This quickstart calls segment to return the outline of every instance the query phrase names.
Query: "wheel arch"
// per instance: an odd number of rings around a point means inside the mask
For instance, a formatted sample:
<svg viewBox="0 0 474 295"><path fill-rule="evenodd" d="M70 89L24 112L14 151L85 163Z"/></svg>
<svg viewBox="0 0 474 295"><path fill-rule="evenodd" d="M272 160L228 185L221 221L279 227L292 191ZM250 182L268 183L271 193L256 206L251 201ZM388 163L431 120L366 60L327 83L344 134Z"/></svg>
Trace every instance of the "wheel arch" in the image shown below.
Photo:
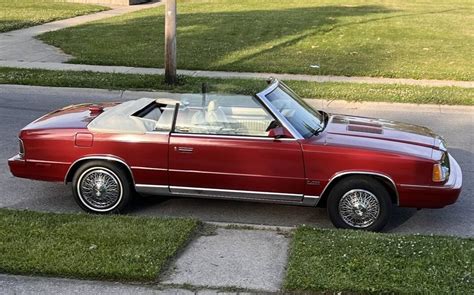
<svg viewBox="0 0 474 295"><path fill-rule="evenodd" d="M65 176L64 181L65 184L72 181L72 179L75 173L79 168L81 166L87 162L94 161L102 161L111 162L118 165L119 167L123 168L130 178L134 188L135 182L132 171L130 167L124 160L114 156L106 155L94 155L92 156L86 156L78 159L71 164Z"/></svg>
<svg viewBox="0 0 474 295"><path fill-rule="evenodd" d="M391 177L385 174L376 172L362 171L348 171L344 172L337 173L331 178L326 186L323 190L321 194L321 203L326 205L326 201L331 190L341 181L349 177L354 176L367 176L376 179L381 183L382 183L389 193L391 200L393 204L399 205L399 196L397 188L395 183Z"/></svg>

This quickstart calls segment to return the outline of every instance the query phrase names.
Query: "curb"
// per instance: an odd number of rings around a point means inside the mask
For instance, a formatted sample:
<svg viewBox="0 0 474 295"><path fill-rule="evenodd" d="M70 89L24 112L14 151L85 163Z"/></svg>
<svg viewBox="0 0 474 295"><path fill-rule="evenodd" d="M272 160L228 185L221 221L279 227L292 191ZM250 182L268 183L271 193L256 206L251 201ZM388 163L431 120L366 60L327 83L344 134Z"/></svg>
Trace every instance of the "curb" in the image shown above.
<svg viewBox="0 0 474 295"><path fill-rule="evenodd" d="M387 111L403 109L407 112L415 113L424 112L451 113L474 113L474 106L454 105L417 104L410 103L380 102L372 102L366 101L356 102L341 100L336 100L318 99L306 98L311 104L320 109L336 108L355 109L366 108L375 109L379 111L385 110ZM11 84L0 84L0 90L10 89L38 91L56 89L56 90L79 91L86 91L92 93L117 93L117 98L128 99L132 99L138 96L145 97L155 97L178 98L183 93L175 93L160 91L144 91L122 90L114 90L91 88L67 87L60 87L38 86Z"/></svg>
<svg viewBox="0 0 474 295"><path fill-rule="evenodd" d="M195 77L217 78L228 79L234 78L245 79L254 79L265 80L272 77L282 80L287 80L314 82L321 83L329 82L346 83L377 84L394 84L438 87L451 87L474 88L474 81L433 80L423 80L390 78L362 77L329 76L309 75L299 75L287 74L265 73L235 72L213 71L185 70L178 70L176 74L181 75ZM6 67L28 69L59 70L64 71L88 71L106 73L137 74L152 75L164 75L164 69L160 68L127 67L125 66L105 66L77 64L69 64L53 62L38 62L6 61L4 60L0 62L0 67Z"/></svg>

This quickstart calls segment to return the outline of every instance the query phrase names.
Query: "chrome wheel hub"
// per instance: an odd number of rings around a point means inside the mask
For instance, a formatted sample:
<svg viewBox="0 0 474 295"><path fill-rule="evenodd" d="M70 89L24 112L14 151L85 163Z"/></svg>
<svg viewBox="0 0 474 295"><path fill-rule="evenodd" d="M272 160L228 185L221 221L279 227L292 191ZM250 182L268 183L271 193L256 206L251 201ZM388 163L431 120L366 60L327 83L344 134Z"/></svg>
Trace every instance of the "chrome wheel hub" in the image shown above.
<svg viewBox="0 0 474 295"><path fill-rule="evenodd" d="M377 219L380 213L380 205L376 196L372 193L368 191L360 189L354 189L343 195L339 202L339 213L344 222L352 227L361 228L366 228L373 224Z"/></svg>
<svg viewBox="0 0 474 295"><path fill-rule="evenodd" d="M112 171L97 168L93 168L84 172L79 181L78 192L85 205L94 210L101 209L109 209L118 203L122 195L122 188L119 179Z"/></svg>

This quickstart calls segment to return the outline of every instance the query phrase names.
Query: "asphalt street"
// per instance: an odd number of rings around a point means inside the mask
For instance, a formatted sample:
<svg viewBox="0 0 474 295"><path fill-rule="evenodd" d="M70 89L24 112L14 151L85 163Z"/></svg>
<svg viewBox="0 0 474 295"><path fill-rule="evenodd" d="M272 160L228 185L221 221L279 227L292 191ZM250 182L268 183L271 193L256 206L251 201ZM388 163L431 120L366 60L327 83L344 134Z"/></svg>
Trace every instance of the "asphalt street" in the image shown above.
<svg viewBox="0 0 474 295"><path fill-rule="evenodd" d="M397 233L413 233L467 236L474 236L474 114L474 107L447 107L404 104L374 103L348 103L337 101L329 103L313 99L311 103L330 112L376 117L407 122L427 126L447 139L449 150L461 165L464 177L463 191L457 203L442 209L424 209L420 211L404 208L397 208L386 231ZM120 101L144 96L163 97L171 96L164 93L150 93L111 91L103 90L0 85L0 207L20 208L43 211L66 212L81 212L72 197L71 188L60 183L51 183L15 178L10 174L6 160L18 152L17 134L22 127L47 112L73 103L109 101ZM153 197L138 201L131 210L129 214L159 216L194 217L206 221L229 223L262 224L276 226L292 226L304 224L320 227L332 227L326 213L325 209L231 201L184 198L167 198Z"/></svg>

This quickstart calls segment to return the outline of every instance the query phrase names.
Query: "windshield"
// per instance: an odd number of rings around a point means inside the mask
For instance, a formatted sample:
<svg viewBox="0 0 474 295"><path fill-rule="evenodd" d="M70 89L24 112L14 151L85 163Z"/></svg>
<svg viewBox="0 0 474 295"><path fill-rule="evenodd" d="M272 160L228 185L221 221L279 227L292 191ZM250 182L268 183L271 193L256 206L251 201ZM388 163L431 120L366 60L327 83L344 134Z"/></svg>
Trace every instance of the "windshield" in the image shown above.
<svg viewBox="0 0 474 295"><path fill-rule="evenodd" d="M282 83L279 83L279 86L265 96L270 102L291 124L303 137L307 138L320 131L324 128L324 119L321 113L313 109L302 99L295 94L292 90Z"/></svg>

